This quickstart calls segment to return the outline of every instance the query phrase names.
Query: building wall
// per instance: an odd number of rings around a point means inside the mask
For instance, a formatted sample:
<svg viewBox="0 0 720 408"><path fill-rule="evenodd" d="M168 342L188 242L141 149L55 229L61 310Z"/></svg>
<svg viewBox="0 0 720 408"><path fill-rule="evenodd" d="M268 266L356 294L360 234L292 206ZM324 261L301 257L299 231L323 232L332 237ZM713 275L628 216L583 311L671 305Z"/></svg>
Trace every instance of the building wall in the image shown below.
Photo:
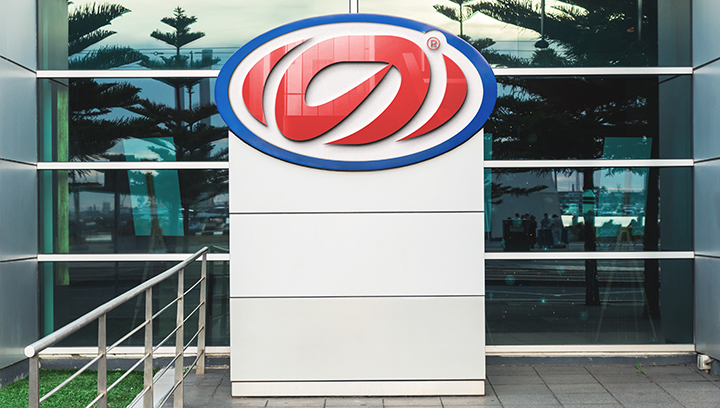
<svg viewBox="0 0 720 408"><path fill-rule="evenodd" d="M36 2L15 2L3 0L0 4L0 106L0 189L0 370L23 360L23 348L38 337L37 257L37 173L36 169L37 145L36 71L37 67L36 48ZM0 386L4 376L0 375Z"/></svg>
<svg viewBox="0 0 720 408"><path fill-rule="evenodd" d="M720 175L720 118L717 113L720 109L720 46L715 39L716 18L720 10L720 3L713 0L694 0L693 5L693 63L694 69L694 158L696 163L694 177L694 237L696 258L695 263L695 298L696 346L698 352L720 358L720 306L717 301L720 290L720 195L716 178Z"/></svg>

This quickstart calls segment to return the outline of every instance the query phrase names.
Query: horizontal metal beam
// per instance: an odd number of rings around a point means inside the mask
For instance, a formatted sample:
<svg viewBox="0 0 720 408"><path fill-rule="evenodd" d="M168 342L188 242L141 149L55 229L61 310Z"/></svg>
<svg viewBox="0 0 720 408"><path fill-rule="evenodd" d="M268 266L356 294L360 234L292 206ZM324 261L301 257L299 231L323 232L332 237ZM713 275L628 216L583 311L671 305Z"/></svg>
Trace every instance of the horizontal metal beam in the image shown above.
<svg viewBox="0 0 720 408"><path fill-rule="evenodd" d="M677 67L550 67L516 68L492 68L495 76L553 77L572 76L608 76L629 75L633 76L648 75L689 75L693 73L693 67L685 66ZM142 69L138 70L125 69L121 70L37 70L37 78L45 79L64 78L97 78L118 79L125 78L129 79L136 78L169 78L173 77L190 78L216 78L221 70L158 70Z"/></svg>
<svg viewBox="0 0 720 408"><path fill-rule="evenodd" d="M151 161L123 162L115 162L99 161L97 162L37 162L37 170L164 170L168 169L187 170L191 170L198 169L202 170L211 169L229 169L229 162L225 161L201 162L165 161L161 162Z"/></svg>
<svg viewBox="0 0 720 408"><path fill-rule="evenodd" d="M168 253L158 254L146 253L142 254L130 253L125 254L39 254L37 258L37 262L162 262L181 261L193 255L184 253ZM229 261L230 257L230 253L208 253L208 261Z"/></svg>
<svg viewBox="0 0 720 408"><path fill-rule="evenodd" d="M573 356L609 355L616 356L629 355L636 356L641 355L645 356L654 354L659 355L671 355L695 353L695 344L600 344L586 345L576 344L574 345L486 345L486 356Z"/></svg>
<svg viewBox="0 0 720 408"><path fill-rule="evenodd" d="M544 76L595 76L640 75L689 75L693 73L693 67L564 67L560 68L554 67L541 67L537 68L492 68L496 76L531 76L535 77Z"/></svg>
<svg viewBox="0 0 720 408"><path fill-rule="evenodd" d="M178 77L185 78L216 78L220 70L158 70L142 69L144 70L41 70L37 71L37 78L42 79L65 78L69 79L82 78L105 78L109 79L118 78L125 78L129 79L136 78L174 78Z"/></svg>
<svg viewBox="0 0 720 408"><path fill-rule="evenodd" d="M609 168L613 167L622 168L665 167L692 167L695 162L691 159L647 159L607 160L600 159L596 160L484 160L484 167L492 169L495 168Z"/></svg>
<svg viewBox="0 0 720 408"><path fill-rule="evenodd" d="M543 252L538 251L536 252L485 252L485 260L584 260L588 259L599 260L632 260L655 259L693 259L695 255L693 251L649 251L645 252L641 251L613 252L557 252L553 251Z"/></svg>

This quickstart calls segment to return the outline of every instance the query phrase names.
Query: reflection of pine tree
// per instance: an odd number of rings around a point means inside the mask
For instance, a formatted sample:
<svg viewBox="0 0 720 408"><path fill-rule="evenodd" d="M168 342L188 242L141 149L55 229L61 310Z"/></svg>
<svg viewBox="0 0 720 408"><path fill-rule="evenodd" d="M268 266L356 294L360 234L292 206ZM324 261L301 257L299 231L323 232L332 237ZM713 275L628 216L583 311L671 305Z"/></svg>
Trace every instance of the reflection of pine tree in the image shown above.
<svg viewBox="0 0 720 408"><path fill-rule="evenodd" d="M214 161L227 159L227 149L215 149L214 142L227 137L227 128L213 126L209 123L211 116L218 112L214 103L203 101L199 104L192 104L193 87L202 80L194 78L164 78L158 80L174 88L175 107L143 100L129 110L142 116L152 123L152 128L147 137L172 139L174 146L175 161ZM169 57L160 56L159 60L143 60L140 65L156 69L204 69L216 64L219 60L204 54L200 60L194 60L192 55L182 55L181 48L206 35L201 32L190 32L190 26L197 21L196 17L186 15L182 8L177 6L172 17L164 17L161 21L175 30L168 32L154 31L151 36L175 48L175 54ZM191 207L227 191L227 172L210 170L179 171L183 217L186 221L184 225L185 245L187 251L189 231L189 217ZM189 98L188 107L185 107L184 89L188 92ZM161 149L155 149L161 155Z"/></svg>
<svg viewBox="0 0 720 408"><path fill-rule="evenodd" d="M92 79L71 79L69 86L70 133L69 158L74 161L96 160L98 156L114 146L118 140L127 137L128 132L135 130L142 121L137 119L103 119L112 109L129 107L139 101L138 94L140 89L127 83L111 82L101 84ZM101 29L115 19L130 11L121 5L113 4L95 4L78 6L69 16L69 68L74 69L108 69L143 60L142 54L128 47L116 46L103 46L82 56L78 56L82 51L113 35L114 31Z"/></svg>
<svg viewBox="0 0 720 408"><path fill-rule="evenodd" d="M460 26L460 37L465 37L463 31L463 23L469 19L478 12L467 6L466 4L474 0L448 0L451 2L456 4L458 8L437 4L433 6L437 12L444 15L450 19L459 22Z"/></svg>
<svg viewBox="0 0 720 408"><path fill-rule="evenodd" d="M638 5L635 1L619 0L605 0L600 3L595 0L565 0L552 6L553 13L546 14L544 22L545 39L556 47L566 62L574 66L657 66L657 28L650 26L650 22L657 22L657 1L643 2L641 23L638 27ZM525 28L539 33L541 24L541 9L528 0L495 0L482 1L466 6L471 10L487 15L499 21ZM555 52L551 48L543 51Z"/></svg>
<svg viewBox="0 0 720 408"><path fill-rule="evenodd" d="M500 77L497 82L504 87L504 94L497 99L495 112L486 125L488 132L493 134L493 159L526 158L566 160L603 158L603 137L611 132L614 137L648 137L651 141L651 158L658 158L658 95L656 79L639 78L629 82L623 79L582 77L558 79L532 79ZM652 66L657 64L657 30L648 23L657 20L657 2L645 2L642 17L638 19L637 4L623 0L608 0L600 4L591 0L567 0L553 6L554 12L545 16L544 37L554 48L537 49L529 59L501 54L486 42L476 45L490 63L501 66L531 67L537 66ZM540 32L541 10L528 0L495 0L477 2L466 7L505 23ZM658 250L658 168L649 168L644 250ZM655 317L659 314L658 262L651 259L645 266L645 290L650 314ZM587 260L586 265L586 304L600 305L596 260ZM596 251L594 213L584 215L585 251ZM583 175L583 189L586 193L595 191L593 176L594 169L579 169ZM635 89L627 89L628 83Z"/></svg>

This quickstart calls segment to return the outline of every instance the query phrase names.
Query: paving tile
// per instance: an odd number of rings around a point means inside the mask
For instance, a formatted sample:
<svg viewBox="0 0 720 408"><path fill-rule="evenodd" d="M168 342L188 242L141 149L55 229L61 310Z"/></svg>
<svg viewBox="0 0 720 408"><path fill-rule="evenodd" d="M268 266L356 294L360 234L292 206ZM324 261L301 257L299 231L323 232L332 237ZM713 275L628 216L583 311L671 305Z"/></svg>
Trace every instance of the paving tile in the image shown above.
<svg viewBox="0 0 720 408"><path fill-rule="evenodd" d="M194 396L190 396L186 395L184 398L184 406L187 408L202 407L208 407L212 398L210 395L206 395L200 396L198 395ZM172 405L167 405L170 406Z"/></svg>
<svg viewBox="0 0 720 408"><path fill-rule="evenodd" d="M662 374L677 375L681 375L688 374L694 372L690 368L684 365L672 365L670 366L642 366L643 371L648 375Z"/></svg>
<svg viewBox="0 0 720 408"><path fill-rule="evenodd" d="M415 407L424 406L441 407L442 405L439 397L392 397L388 398L384 398L384 407Z"/></svg>
<svg viewBox="0 0 720 408"><path fill-rule="evenodd" d="M643 374L595 374L594 376L597 381L603 384L622 383L650 383L651 381L648 377Z"/></svg>
<svg viewBox="0 0 720 408"><path fill-rule="evenodd" d="M548 384L549 389L554 393L570 394L581 393L599 393L606 392L606 388L598 383L594 384Z"/></svg>
<svg viewBox="0 0 720 408"><path fill-rule="evenodd" d="M544 384L541 378L536 374L531 375L514 375L492 376L488 376L488 380L491 384L495 385L512 384Z"/></svg>
<svg viewBox="0 0 720 408"><path fill-rule="evenodd" d="M562 405L572 404L617 404L618 402L614 397L607 392L601 393L585 393L563 394L555 394L555 395Z"/></svg>
<svg viewBox="0 0 720 408"><path fill-rule="evenodd" d="M486 367L486 371L488 375L513 375L520 374L531 375L535 375L536 373L532 366L495 366L491 365Z"/></svg>
<svg viewBox="0 0 720 408"><path fill-rule="evenodd" d="M588 373L584 366L534 366L535 370L542 376L549 375L571 375L582 374L587 375Z"/></svg>
<svg viewBox="0 0 720 408"><path fill-rule="evenodd" d="M379 397L377 398L344 398L339 397L335 398L326 398L325 403L326 408L354 407L360 407L383 408L383 399Z"/></svg>
<svg viewBox="0 0 720 408"><path fill-rule="evenodd" d="M689 374L681 375L675 375L674 377L678 378L679 381L687 382L691 382L708 381L708 379L696 373L687 373Z"/></svg>
<svg viewBox="0 0 720 408"><path fill-rule="evenodd" d="M268 401L268 398L233 398L228 396L224 396L220 397L215 396L211 401L208 407L217 408L226 408L239 407L258 408L265 407Z"/></svg>
<svg viewBox="0 0 720 408"><path fill-rule="evenodd" d="M658 403L657 402L645 403L640 403L626 404L626 407L631 408L688 408L675 401L670 402ZM713 407L716 408L718 407Z"/></svg>
<svg viewBox="0 0 720 408"><path fill-rule="evenodd" d="M539 394L551 394L550 389L544 384L499 384L493 386L495 392L498 396L505 395L516 395Z"/></svg>
<svg viewBox="0 0 720 408"><path fill-rule="evenodd" d="M685 382L657 383L659 386L669 393L672 394L677 391L684 392L705 392L720 393L720 389L714 384L706 381L704 382Z"/></svg>
<svg viewBox="0 0 720 408"><path fill-rule="evenodd" d="M590 373L598 375L623 374L637 374L637 366L622 366L584 366Z"/></svg>
<svg viewBox="0 0 720 408"><path fill-rule="evenodd" d="M184 387L184 393L186 397L192 395L194 396L213 395L216 391L219 385L217 382L216 384L203 386L191 385L186 384Z"/></svg>
<svg viewBox="0 0 720 408"><path fill-rule="evenodd" d="M490 407L501 406L499 401L497 397L493 394L491 395L487 395L483 397L441 397L442 404L444 408L453 407L463 407L467 408L472 407Z"/></svg>
<svg viewBox="0 0 720 408"><path fill-rule="evenodd" d="M558 400L551 394L541 395L526 394L528 395L498 395L498 399L504 407L515 405L520 405L525 404L526 407L534 407L542 405L559 405Z"/></svg>
<svg viewBox="0 0 720 408"><path fill-rule="evenodd" d="M612 392L613 396L622 404L631 407L635 407L640 404L673 404L678 403L671 396L662 391L658 392L647 393L641 392Z"/></svg>
<svg viewBox="0 0 720 408"><path fill-rule="evenodd" d="M596 378L589 374L579 374L575 375L543 375L541 378L545 383L550 384L598 384Z"/></svg>
<svg viewBox="0 0 720 408"><path fill-rule="evenodd" d="M562 408L562 405L558 403L542 404L535 404L531 402L520 402L522 403L517 403L503 404L502 406L505 408L558 408Z"/></svg>
<svg viewBox="0 0 720 408"><path fill-rule="evenodd" d="M324 406L325 398L314 398L298 397L296 398L269 398L268 401L267 407L306 407L321 408Z"/></svg>
<svg viewBox="0 0 720 408"><path fill-rule="evenodd" d="M611 383L602 385L610 392L614 394L615 393L628 393L632 392L643 393L655 393L666 394L659 385L654 383Z"/></svg>
<svg viewBox="0 0 720 408"><path fill-rule="evenodd" d="M685 408L717 408L720 404L717 402L707 402L703 403L684 403Z"/></svg>
<svg viewBox="0 0 720 408"><path fill-rule="evenodd" d="M563 408L624 408L623 406L618 403L613 403L615 404L563 404ZM663 408L661 407L655 407L658 408Z"/></svg>
<svg viewBox="0 0 720 408"><path fill-rule="evenodd" d="M707 403L714 402L718 408L720 405L720 390L716 392L693 391L687 390L689 391L676 391L669 394L681 403L685 405L687 403Z"/></svg>

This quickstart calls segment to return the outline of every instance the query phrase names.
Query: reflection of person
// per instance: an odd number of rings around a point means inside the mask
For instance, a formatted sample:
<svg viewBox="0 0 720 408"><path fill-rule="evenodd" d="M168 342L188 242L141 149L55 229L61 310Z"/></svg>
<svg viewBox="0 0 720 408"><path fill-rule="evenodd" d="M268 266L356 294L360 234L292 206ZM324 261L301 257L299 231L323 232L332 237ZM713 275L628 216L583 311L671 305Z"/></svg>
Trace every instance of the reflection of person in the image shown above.
<svg viewBox="0 0 720 408"><path fill-rule="evenodd" d="M557 214L553 214L550 224L551 233L553 238L553 245L559 245L561 244L563 224L561 219L559 218Z"/></svg>
<svg viewBox="0 0 720 408"><path fill-rule="evenodd" d="M551 227L550 226L551 221L548 217L548 215L549 214L545 213L543 218L540 223L540 228L546 229Z"/></svg>
<svg viewBox="0 0 720 408"><path fill-rule="evenodd" d="M536 232L537 228L537 224L536 219L534 215L530 215L528 223L528 231L529 243L531 248L535 248L534 247L537 241Z"/></svg>

